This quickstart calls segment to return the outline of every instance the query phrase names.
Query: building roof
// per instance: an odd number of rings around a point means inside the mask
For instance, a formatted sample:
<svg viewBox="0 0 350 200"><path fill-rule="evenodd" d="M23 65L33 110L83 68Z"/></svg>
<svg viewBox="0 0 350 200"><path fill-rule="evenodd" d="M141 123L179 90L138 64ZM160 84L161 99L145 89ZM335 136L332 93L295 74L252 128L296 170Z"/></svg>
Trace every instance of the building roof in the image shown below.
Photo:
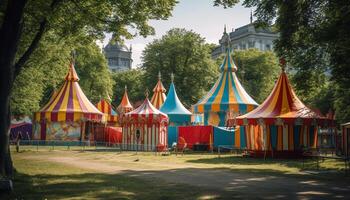
<svg viewBox="0 0 350 200"><path fill-rule="evenodd" d="M248 111L252 110L254 108L258 105L248 94L242 86L237 77L234 71L237 71L237 67L235 65L231 56L231 49L227 48L225 57L221 66L220 65L221 73L219 78L211 89L198 103L193 106L194 113L200 113L213 111L214 112L233 110L239 113L244 113L247 109L243 109L243 107L248 107Z"/></svg>
<svg viewBox="0 0 350 200"><path fill-rule="evenodd" d="M77 121L84 120L101 121L103 115L87 98L81 89L78 83L79 79L75 70L73 62L71 62L69 68L68 72L65 78L65 81L61 88L51 97L48 103L37 112L35 114L35 120L40 121L44 120L56 122L57 121Z"/></svg>
<svg viewBox="0 0 350 200"><path fill-rule="evenodd" d="M116 42L115 43L109 42L104 48L105 51L124 51L129 52L130 50L126 45L122 44L120 44Z"/></svg>

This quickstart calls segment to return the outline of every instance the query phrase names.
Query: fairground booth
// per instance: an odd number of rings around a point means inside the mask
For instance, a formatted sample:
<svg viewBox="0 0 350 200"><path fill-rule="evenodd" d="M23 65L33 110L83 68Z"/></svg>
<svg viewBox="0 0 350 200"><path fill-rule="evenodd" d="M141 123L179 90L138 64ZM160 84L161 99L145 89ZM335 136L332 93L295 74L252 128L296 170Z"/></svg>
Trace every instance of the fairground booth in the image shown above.
<svg viewBox="0 0 350 200"><path fill-rule="evenodd" d="M265 101L258 107L252 111L244 115L234 118L229 119L227 124L235 124L243 126L241 132L245 133L241 140L241 145L249 150L252 156L260 157L265 156L289 158L300 157L305 148L316 148L317 142L318 129L322 126L327 126L332 124L327 118L318 114L304 105L298 98L293 90L285 72L285 61L281 60L282 69L283 69L272 91Z"/></svg>
<svg viewBox="0 0 350 200"><path fill-rule="evenodd" d="M99 129L94 136L94 140L98 142L106 143L111 145L113 144L117 144L122 142L122 128L119 124L119 117L108 100L102 99L96 104L97 109L103 113L104 115L105 121L107 121L107 123L95 128L95 130Z"/></svg>
<svg viewBox="0 0 350 200"><path fill-rule="evenodd" d="M68 72L65 78L65 82L59 90L55 92L47 104L34 114L34 139L43 140L59 140L70 141L87 140L94 130L94 126L102 122L103 115L87 98L81 89L78 83L79 79L75 70L73 62L71 61Z"/></svg>
<svg viewBox="0 0 350 200"><path fill-rule="evenodd" d="M163 85L161 81L161 74L159 71L158 77L158 81L156 85L153 90L153 95L151 99L151 102L154 107L158 109L162 106L166 98L166 90Z"/></svg>
<svg viewBox="0 0 350 200"><path fill-rule="evenodd" d="M126 113L121 116L121 124L123 128L123 142L122 148L125 150L155 151L161 151L167 149L167 136L168 120L169 122L168 116L160 111L151 104L147 97L146 98L141 106L130 112Z"/></svg>
<svg viewBox="0 0 350 200"><path fill-rule="evenodd" d="M204 125L225 126L226 121L228 115L239 115L244 114L254 109L258 105L247 93L242 86L238 79L236 75L237 68L235 65L231 56L231 52L230 48L227 48L225 57L222 64L220 68L221 72L220 76L210 91L197 103L193 107L193 113L204 113Z"/></svg>
<svg viewBox="0 0 350 200"><path fill-rule="evenodd" d="M169 119L168 136L168 146L170 146L175 142L177 142L178 128L178 126L183 126L192 124L191 123L191 117L192 113L186 109L179 99L177 95L174 83L174 76L172 73L171 77L172 81L165 101L162 106L161 105L160 111L168 115Z"/></svg>

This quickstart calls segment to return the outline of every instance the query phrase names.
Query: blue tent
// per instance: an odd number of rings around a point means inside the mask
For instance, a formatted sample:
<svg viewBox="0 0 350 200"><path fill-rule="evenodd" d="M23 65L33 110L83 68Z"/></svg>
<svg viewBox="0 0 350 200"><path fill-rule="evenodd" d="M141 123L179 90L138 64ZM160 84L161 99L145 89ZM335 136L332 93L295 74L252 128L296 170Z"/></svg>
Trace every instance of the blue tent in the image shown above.
<svg viewBox="0 0 350 200"><path fill-rule="evenodd" d="M168 115L169 119L169 125L171 126L186 125L190 124L191 120L191 117L192 113L186 109L180 101L177 95L173 81L170 86L170 88L165 101L160 109L160 111Z"/></svg>

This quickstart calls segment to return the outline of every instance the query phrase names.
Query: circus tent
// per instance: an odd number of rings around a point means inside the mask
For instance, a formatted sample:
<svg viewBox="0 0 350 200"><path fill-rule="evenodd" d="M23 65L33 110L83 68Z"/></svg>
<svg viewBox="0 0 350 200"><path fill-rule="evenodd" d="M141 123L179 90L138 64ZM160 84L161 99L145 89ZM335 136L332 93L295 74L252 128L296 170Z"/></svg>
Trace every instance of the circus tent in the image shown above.
<svg viewBox="0 0 350 200"><path fill-rule="evenodd" d="M226 121L226 117L231 114L235 115L239 115L244 114L254 109L258 105L248 94L242 86L238 79L236 75L237 68L235 65L231 56L231 49L227 48L225 57L222 64L220 68L221 72L219 78L211 89L197 104L193 105L193 113L204 113L204 124L209 125L207 124L213 125L224 126Z"/></svg>
<svg viewBox="0 0 350 200"><path fill-rule="evenodd" d="M107 122L112 125L112 124L116 124L118 121L118 116L116 112L112 107L112 106L107 100L103 99L102 99L96 104L96 108L104 114Z"/></svg>
<svg viewBox="0 0 350 200"><path fill-rule="evenodd" d="M179 99L176 92L175 87L173 80L173 74L172 76L172 82L168 93L166 99L164 103L160 109L160 111L167 114L169 118L169 125L185 125L191 122L191 115L192 113L186 109Z"/></svg>
<svg viewBox="0 0 350 200"><path fill-rule="evenodd" d="M127 86L125 86L125 89L123 97L121 101L121 102L117 108L117 111L120 113L118 114L123 114L129 112L133 110L133 107L130 102L128 97L127 90Z"/></svg>
<svg viewBox="0 0 350 200"><path fill-rule="evenodd" d="M65 78L65 81L61 88L53 95L48 103L37 112L34 114L34 121L36 122L35 133L35 139L52 140L74 140L83 139L85 132L85 122L89 121L94 122L101 122L103 115L87 98L81 89L78 83L79 79L75 70L73 62L71 61L68 72Z"/></svg>
<svg viewBox="0 0 350 200"><path fill-rule="evenodd" d="M167 134L168 120L168 116L157 109L151 104L147 97L142 104L136 109L130 112L126 113L122 116L121 123L123 127L123 149L129 150L133 150L152 151L163 149L167 147Z"/></svg>
<svg viewBox="0 0 350 200"><path fill-rule="evenodd" d="M245 144L247 149L257 152L262 151L269 151L280 152L281 156L283 152L289 155L295 155L301 152L302 148L305 147L316 148L317 142L317 135L318 127L332 124L330 120L313 111L303 104L296 95L289 82L283 66L283 70L272 91L265 101L262 104L252 111L235 119L231 118L228 123L231 124L243 125L241 133L245 135ZM282 65L284 65L284 61L282 61Z"/></svg>
<svg viewBox="0 0 350 200"><path fill-rule="evenodd" d="M166 93L166 90L163 85L161 81L161 75L159 71L158 77L158 81L156 85L153 90L153 95L151 99L151 103L154 104L152 105L158 109L162 106L166 98L165 91Z"/></svg>

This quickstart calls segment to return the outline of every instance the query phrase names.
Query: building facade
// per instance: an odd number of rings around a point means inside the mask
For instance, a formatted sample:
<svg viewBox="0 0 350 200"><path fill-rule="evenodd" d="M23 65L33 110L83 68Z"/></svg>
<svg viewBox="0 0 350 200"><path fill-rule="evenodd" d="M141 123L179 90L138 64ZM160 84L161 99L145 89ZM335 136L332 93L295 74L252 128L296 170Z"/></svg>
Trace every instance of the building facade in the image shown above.
<svg viewBox="0 0 350 200"><path fill-rule="evenodd" d="M237 50L243 50L251 48L255 48L264 51L273 51L273 41L279 37L279 33L273 32L269 27L268 29L256 28L252 22L244 26L238 28L229 33L226 32L226 27L225 25L223 36L219 41L219 45L213 50L212 54L212 58L215 59L225 52L226 48L225 43L227 37L229 37L231 48Z"/></svg>
<svg viewBox="0 0 350 200"><path fill-rule="evenodd" d="M108 62L109 69L113 72L123 71L128 70L130 70L132 65L132 47L128 48L124 45L121 45L117 43L112 44L110 41L103 49L103 52Z"/></svg>

